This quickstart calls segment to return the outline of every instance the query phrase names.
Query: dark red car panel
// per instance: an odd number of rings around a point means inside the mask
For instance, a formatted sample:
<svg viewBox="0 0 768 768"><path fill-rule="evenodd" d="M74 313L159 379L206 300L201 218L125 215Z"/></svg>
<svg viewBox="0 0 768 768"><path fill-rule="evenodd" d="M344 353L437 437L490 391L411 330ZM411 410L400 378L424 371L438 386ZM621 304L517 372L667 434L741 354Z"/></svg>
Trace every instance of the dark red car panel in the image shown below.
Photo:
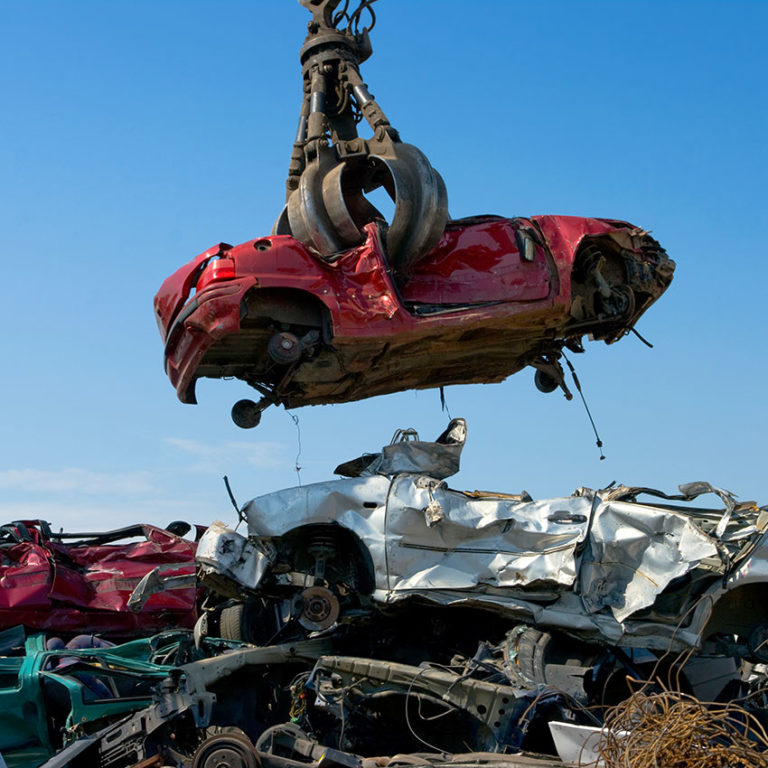
<svg viewBox="0 0 768 768"><path fill-rule="evenodd" d="M396 283L386 257L385 234L374 223L365 226L366 242L333 258L321 258L288 235L256 239L234 247L222 244L203 253L166 280L155 298L156 319L165 341L166 371L182 402L195 402L194 383L199 377L240 377L272 401L289 407L354 400L390 392L463 383L499 381L535 361L557 354L567 340L576 344L585 332L609 343L623 336L671 282L674 264L651 236L625 222L564 216L545 216L522 219L480 217L449 223L438 245ZM302 351L297 359L283 360L269 348L270 338L282 331L293 335Z"/></svg>
<svg viewBox="0 0 768 768"><path fill-rule="evenodd" d="M527 262L520 257L513 230L505 220L494 220L471 227L447 230L427 260L416 265L401 289L403 302L423 304L482 304L490 302L532 301L546 299L552 291L552 267L543 246L536 246L534 261Z"/></svg>
<svg viewBox="0 0 768 768"><path fill-rule="evenodd" d="M194 588L170 590L153 595L140 615L127 610L127 599L142 577L159 565L167 576L194 574L196 543L151 525L142 525L103 534L54 534L43 520L13 522L0 528L0 629L22 624L31 629L67 633L90 632L125 637L153 632L172 627L192 627L196 619L196 592Z"/></svg>

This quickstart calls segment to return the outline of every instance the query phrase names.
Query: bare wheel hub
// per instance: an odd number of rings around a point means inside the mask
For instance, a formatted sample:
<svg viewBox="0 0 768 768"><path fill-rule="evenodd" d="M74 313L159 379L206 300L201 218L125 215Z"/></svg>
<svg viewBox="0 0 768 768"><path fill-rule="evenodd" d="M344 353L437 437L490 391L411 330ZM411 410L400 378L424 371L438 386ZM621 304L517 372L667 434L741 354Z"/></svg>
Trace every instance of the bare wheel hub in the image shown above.
<svg viewBox="0 0 768 768"><path fill-rule="evenodd" d="M275 362L281 364L290 364L298 361L301 355L301 347L299 339L293 333L287 332L280 332L274 334L269 340L267 349L269 357Z"/></svg>
<svg viewBox="0 0 768 768"><path fill-rule="evenodd" d="M326 629L334 624L339 617L340 607L337 597L328 589L321 586L314 586L306 589L299 595L299 601L300 613L298 618L299 624L308 630L317 631Z"/></svg>

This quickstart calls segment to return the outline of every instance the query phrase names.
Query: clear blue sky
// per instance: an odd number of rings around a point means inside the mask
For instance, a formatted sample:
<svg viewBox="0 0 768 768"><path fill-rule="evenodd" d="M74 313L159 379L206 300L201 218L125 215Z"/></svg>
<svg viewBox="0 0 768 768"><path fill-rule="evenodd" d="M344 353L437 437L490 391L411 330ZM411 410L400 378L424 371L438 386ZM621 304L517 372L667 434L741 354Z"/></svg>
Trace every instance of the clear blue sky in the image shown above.
<svg viewBox="0 0 768 768"><path fill-rule="evenodd" d="M1 5L0 233L4 255L0 470L0 519L45 517L57 528L107 528L138 520L162 524L180 518L202 523L234 519L220 477L227 472L239 501L295 483L299 433L302 483L330 478L336 463L387 443L396 427L416 427L424 437L435 437L447 422L436 391L412 392L345 405L298 409L299 432L286 411L271 408L256 431L240 431L229 420L229 408L250 390L239 382L201 381L198 406L181 406L162 370L162 347L152 314L152 297L166 275L217 241L239 242L267 233L279 210L300 100L299 50L309 13L291 0L239 2L5 0ZM593 343L575 363L606 447L601 463L582 406L536 391L527 370L501 384L447 389L450 414L468 418L469 439L455 487L531 492L535 497L566 495L579 485L599 487L613 480L673 490L679 482L704 479L766 504L766 334L768 126L766 100L768 3L381 0L365 80L405 140L420 145L447 181L452 215L561 213L626 219L651 230L679 265L674 284L637 327L656 346L652 350L630 336L612 347Z"/></svg>

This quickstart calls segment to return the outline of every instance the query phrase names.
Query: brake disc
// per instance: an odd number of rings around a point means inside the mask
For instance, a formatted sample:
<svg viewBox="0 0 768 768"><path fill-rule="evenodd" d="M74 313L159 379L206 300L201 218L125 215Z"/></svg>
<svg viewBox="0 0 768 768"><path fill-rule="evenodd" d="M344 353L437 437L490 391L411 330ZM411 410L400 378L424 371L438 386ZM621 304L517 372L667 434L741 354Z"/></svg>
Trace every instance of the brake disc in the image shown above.
<svg viewBox="0 0 768 768"><path fill-rule="evenodd" d="M313 586L305 589L297 596L296 607L298 611L298 623L309 631L321 631L330 627L337 621L340 613L340 604L335 595L327 588L320 586Z"/></svg>

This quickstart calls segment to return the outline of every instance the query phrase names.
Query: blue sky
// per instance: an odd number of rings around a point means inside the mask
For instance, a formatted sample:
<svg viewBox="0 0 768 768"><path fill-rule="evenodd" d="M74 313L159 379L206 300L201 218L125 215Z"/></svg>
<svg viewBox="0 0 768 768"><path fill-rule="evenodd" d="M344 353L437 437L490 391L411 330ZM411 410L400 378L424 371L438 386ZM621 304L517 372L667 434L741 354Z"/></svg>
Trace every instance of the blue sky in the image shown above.
<svg viewBox="0 0 768 768"><path fill-rule="evenodd" d="M257 430L241 431L228 420L231 404L250 391L238 381L201 381L198 406L182 406L162 371L162 344L154 322L151 299L165 276L217 241L239 242L268 233L279 210L300 100L299 51L309 13L291 0L239 2L5 0L0 6L0 81L4 106L0 134L0 231L4 255L0 470L0 518L46 518L56 527L103 529L139 520L162 524L181 518L202 523L234 517L220 477L227 472L239 501L295 483L297 453L303 483L329 479L337 463L387 443L396 428L412 426L429 439L447 423L436 391L409 392L357 403L295 410L270 409ZM678 483L704 479L766 504L766 333L768 125L765 96L767 3L757 2L560 2L381 0L364 79L404 139L421 147L448 183L451 215L555 213L623 218L651 230L679 265L674 283L637 326L654 350L629 337L610 347L596 343L574 361L605 445L602 463L581 404L537 392L527 370L501 384L447 388L450 415L468 418L469 438L455 488L527 491L540 498L618 481L673 490Z"/></svg>

